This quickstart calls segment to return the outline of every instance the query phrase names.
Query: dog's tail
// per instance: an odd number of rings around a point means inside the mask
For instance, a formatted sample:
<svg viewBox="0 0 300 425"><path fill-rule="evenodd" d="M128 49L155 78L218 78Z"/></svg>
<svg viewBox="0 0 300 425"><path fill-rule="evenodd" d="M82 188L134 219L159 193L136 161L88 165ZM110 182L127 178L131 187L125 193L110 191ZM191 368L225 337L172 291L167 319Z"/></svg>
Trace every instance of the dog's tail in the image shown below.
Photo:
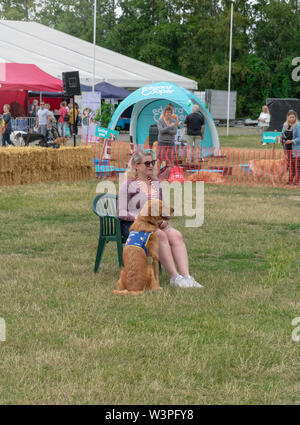
<svg viewBox="0 0 300 425"><path fill-rule="evenodd" d="M141 294L145 291L142 290L138 291L129 291L126 289L124 290L114 290L113 292L114 294L123 295L132 295Z"/></svg>

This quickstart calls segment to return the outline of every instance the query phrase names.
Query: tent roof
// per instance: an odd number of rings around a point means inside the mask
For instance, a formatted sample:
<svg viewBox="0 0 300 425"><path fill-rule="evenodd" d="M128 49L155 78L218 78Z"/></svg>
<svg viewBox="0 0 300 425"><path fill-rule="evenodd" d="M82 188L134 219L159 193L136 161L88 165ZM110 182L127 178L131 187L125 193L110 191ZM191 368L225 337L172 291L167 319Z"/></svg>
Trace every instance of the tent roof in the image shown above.
<svg viewBox="0 0 300 425"><path fill-rule="evenodd" d="M95 87L95 90L101 92L101 97L104 98L108 98L123 99L127 97L131 92L123 88L115 86L109 83L105 82L100 82L102 83L98 83Z"/></svg>
<svg viewBox="0 0 300 425"><path fill-rule="evenodd" d="M0 20L0 62L10 62L33 63L52 76L61 78L61 72L79 71L81 82L88 85L92 85L93 63L93 44L59 31L35 22L13 21ZM197 90L197 82L179 75L142 62L101 47L96 46L95 53L96 58L95 65L95 83L106 81L117 86L127 88L138 88L150 83L162 81L172 82L193 90Z"/></svg>
<svg viewBox="0 0 300 425"><path fill-rule="evenodd" d="M117 86L115 86L109 83L105 82L102 82L95 85L95 91L101 92L101 98L114 99L123 99L127 97L131 92L127 90ZM81 84L81 91L92 91L92 86L88 86Z"/></svg>
<svg viewBox="0 0 300 425"><path fill-rule="evenodd" d="M0 90L29 90L50 91L54 92L58 91L62 91L63 87L62 81L46 73L33 64L7 63L0 63Z"/></svg>

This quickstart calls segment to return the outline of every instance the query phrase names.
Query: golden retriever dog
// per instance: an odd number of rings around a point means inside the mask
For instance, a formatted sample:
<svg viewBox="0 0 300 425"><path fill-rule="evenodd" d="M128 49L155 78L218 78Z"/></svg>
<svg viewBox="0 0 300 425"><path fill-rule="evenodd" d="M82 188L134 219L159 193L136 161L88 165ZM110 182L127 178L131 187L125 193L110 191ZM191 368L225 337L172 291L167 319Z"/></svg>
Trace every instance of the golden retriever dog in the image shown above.
<svg viewBox="0 0 300 425"><path fill-rule="evenodd" d="M124 267L121 271L120 278L117 284L117 289L113 291L116 294L141 294L146 288L153 292L162 289L159 285L159 272L158 268L159 258L159 247L158 238L155 232L158 228L160 221L169 219L169 212L163 204L161 200L155 199L147 201L141 210L139 214L130 228L130 233L123 251L123 257ZM147 260L150 260L150 265Z"/></svg>
<svg viewBox="0 0 300 425"><path fill-rule="evenodd" d="M68 138L66 137L59 137L55 139L54 142L55 144L60 145L66 145L68 140Z"/></svg>
<svg viewBox="0 0 300 425"><path fill-rule="evenodd" d="M221 173L215 172L204 171L200 171L195 173L188 177L188 181L203 181L209 183L221 184L225 181L223 176Z"/></svg>
<svg viewBox="0 0 300 425"><path fill-rule="evenodd" d="M253 173L254 182L263 181L266 176L271 182L273 186L277 184L284 183L288 175L287 169L287 165L285 160L273 160L270 159L266 160L249 160L249 171Z"/></svg>

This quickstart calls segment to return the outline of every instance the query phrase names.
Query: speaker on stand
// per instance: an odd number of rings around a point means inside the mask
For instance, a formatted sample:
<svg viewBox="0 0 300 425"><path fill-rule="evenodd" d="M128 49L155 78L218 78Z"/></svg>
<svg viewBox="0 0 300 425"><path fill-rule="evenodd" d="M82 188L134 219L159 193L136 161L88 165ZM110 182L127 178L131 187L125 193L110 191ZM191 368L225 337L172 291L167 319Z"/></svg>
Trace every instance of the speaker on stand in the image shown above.
<svg viewBox="0 0 300 425"><path fill-rule="evenodd" d="M75 125L75 105L74 96L77 95L81 95L80 82L79 72L77 71L71 71L69 72L63 72L62 74L62 78L64 91L64 95L70 97L72 97L73 101L73 117L74 123ZM74 146L76 146L76 135L73 130L73 134ZM73 127L74 130L74 125Z"/></svg>

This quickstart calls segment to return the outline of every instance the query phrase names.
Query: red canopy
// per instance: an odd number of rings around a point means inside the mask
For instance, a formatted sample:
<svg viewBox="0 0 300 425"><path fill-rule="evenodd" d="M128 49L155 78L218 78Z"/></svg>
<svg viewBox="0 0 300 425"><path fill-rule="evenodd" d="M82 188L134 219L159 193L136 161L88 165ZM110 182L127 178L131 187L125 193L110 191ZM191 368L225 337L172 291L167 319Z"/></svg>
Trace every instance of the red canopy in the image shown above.
<svg viewBox="0 0 300 425"><path fill-rule="evenodd" d="M35 65L31 64L11 63L0 63L0 90L27 90L38 91L59 92L63 91L63 85L62 81L50 75L43 71Z"/></svg>

